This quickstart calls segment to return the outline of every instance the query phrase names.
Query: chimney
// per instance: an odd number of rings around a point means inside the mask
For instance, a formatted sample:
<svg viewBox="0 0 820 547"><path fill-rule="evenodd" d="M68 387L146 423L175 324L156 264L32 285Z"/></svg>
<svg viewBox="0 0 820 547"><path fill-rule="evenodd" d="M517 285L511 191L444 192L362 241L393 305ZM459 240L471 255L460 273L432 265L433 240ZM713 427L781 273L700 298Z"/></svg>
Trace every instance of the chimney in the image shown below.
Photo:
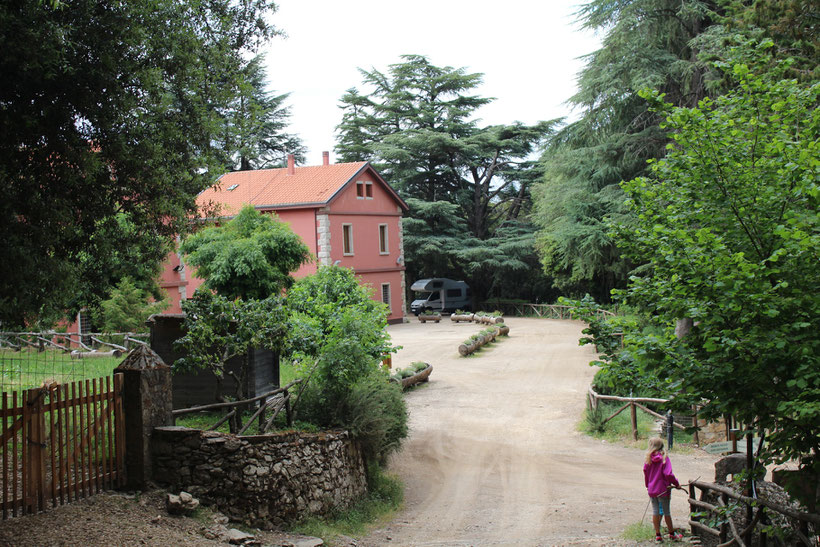
<svg viewBox="0 0 820 547"><path fill-rule="evenodd" d="M326 166L329 165L329 151L323 151L322 154L322 165Z"/></svg>
<svg viewBox="0 0 820 547"><path fill-rule="evenodd" d="M287 174L290 175L294 175L295 173L295 161L294 154L288 154L287 157Z"/></svg>

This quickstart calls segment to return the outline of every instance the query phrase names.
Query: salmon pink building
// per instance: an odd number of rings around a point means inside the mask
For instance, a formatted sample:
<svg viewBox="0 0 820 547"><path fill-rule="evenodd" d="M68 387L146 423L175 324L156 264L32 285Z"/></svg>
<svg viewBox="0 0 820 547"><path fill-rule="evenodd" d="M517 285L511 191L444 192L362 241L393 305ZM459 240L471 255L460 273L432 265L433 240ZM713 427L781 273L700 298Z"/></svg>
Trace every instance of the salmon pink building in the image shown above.
<svg viewBox="0 0 820 547"><path fill-rule="evenodd" d="M320 265L338 265L353 270L362 284L372 287L374 298L387 304L390 309L388 320L392 323L403 321L406 309L402 225L402 217L409 207L368 162L329 164L329 153L324 152L322 166L296 166L291 154L286 168L234 172L223 175L213 187L201 193L197 199L201 208L219 207L220 216L230 218L248 203L261 212L273 212L303 239L315 259L293 274L298 278L315 273ZM190 296L203 281L192 276L178 254L172 254L163 273L160 285L167 291L171 304L168 313L180 313L180 302Z"/></svg>

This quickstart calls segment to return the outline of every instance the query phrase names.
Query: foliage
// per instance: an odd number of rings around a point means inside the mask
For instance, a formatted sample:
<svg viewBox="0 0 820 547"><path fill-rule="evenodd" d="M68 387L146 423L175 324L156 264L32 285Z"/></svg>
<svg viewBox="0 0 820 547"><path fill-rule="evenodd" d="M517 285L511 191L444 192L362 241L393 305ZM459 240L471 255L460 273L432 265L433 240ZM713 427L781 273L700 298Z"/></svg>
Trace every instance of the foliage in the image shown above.
<svg viewBox="0 0 820 547"><path fill-rule="evenodd" d="M150 315L161 312L169 306L167 300L156 302L150 302L150 295L137 287L131 279L126 277L121 280L108 298L100 303L100 311L95 317L95 323L100 326L103 332L142 332L147 330L145 322Z"/></svg>
<svg viewBox="0 0 820 547"><path fill-rule="evenodd" d="M394 349L385 330L388 310L384 304L372 300L368 289L358 284L352 271L336 266L323 266L317 273L297 281L287 293L288 331L286 354L294 363L300 363L300 375L308 379L308 385L297 404L299 417L325 427L346 427L355 429L354 435L370 443L368 457L383 458L406 433L406 408L394 401L387 377L380 368L380 361ZM366 412L377 411L367 405L379 405L378 415L368 416ZM371 397L370 403L361 399Z"/></svg>
<svg viewBox="0 0 820 547"><path fill-rule="evenodd" d="M580 119L562 128L551 140L542 157L545 178L534 190L536 207L535 220L540 227L538 246L543 268L565 295L576 296L591 292L599 302L609 302L611 288L624 287L631 266L611 238L605 221L609 216L628 223L629 217L619 183L645 173L647 159L662 157L667 139L658 126L660 118L651 112L638 95L640 88L651 87L664 90L669 101L678 104L694 105L705 93L712 76L707 67L699 62L690 41L710 26L715 16L712 3L699 0L635 0L620 2L593 0L580 7L578 14L582 27L603 33L602 47L585 58L587 62L578 79L578 93L568 101L583 111Z"/></svg>
<svg viewBox="0 0 820 547"><path fill-rule="evenodd" d="M204 279L203 287L217 291L221 295L232 298L261 299L279 293L293 283L290 273L309 260L309 251L301 239L285 224L279 221L275 214L262 214L248 204L224 226L207 227L186 238L180 250L187 255L187 260L196 270L196 275Z"/></svg>
<svg viewBox="0 0 820 547"><path fill-rule="evenodd" d="M305 148L298 137L285 132L290 118L290 108L283 105L289 94L274 95L265 89L267 76L262 63L264 58L261 54L251 59L242 71L244 78L239 87L239 93L225 113L224 134L222 141L231 158L231 169L238 170L263 169L285 164L287 153L293 153L297 161L304 161Z"/></svg>
<svg viewBox="0 0 820 547"><path fill-rule="evenodd" d="M705 397L709 401L702 413L708 418L726 415L770 432L767 459L803 458L803 463L820 473L820 442L815 429L820 420L820 340L813 325L820 312L820 271L817 267L820 240L818 135L820 112L817 108L820 85L784 78L791 64L770 57L771 41L736 51L731 62L720 66L734 83L732 91L716 99L705 99L695 108L675 108L664 102L662 93L647 94L655 109L664 114L673 140L666 158L653 164L651 176L624 183L637 223L619 228L618 237L636 260L649 263L652 267L633 279L625 299L651 313L656 323L668 333L677 318L691 317L696 325L680 342L667 333L657 348L656 374L676 379L678 404L687 407Z"/></svg>
<svg viewBox="0 0 820 547"><path fill-rule="evenodd" d="M365 376L353 385L345 401L345 413L346 419L343 425L349 429L353 437L359 440L366 461L377 461L384 464L389 454L398 449L401 442L408 434L408 413L400 385L389 381L386 372L379 371ZM416 373L413 369L409 368L411 375Z"/></svg>
<svg viewBox="0 0 820 547"><path fill-rule="evenodd" d="M217 379L217 400L225 400L222 390L222 380L226 374L234 380L236 401L247 398L244 386L248 371L247 353L253 349L279 350L283 345L286 316L280 296L272 296L264 300L232 300L206 290L198 290L193 297L182 302L182 307L185 317L183 326L184 336L175 342L176 349L185 355L172 364L174 371L193 371L205 369L213 373ZM242 359L241 365L235 371L228 367L228 361L238 357Z"/></svg>
<svg viewBox="0 0 820 547"><path fill-rule="evenodd" d="M46 322L67 311L93 302L127 275L146 288L167 251L166 242L186 229L188 217L195 212L195 196L213 182L214 175L224 170L226 152L216 145L221 125L220 110L235 98L247 57L277 31L266 21L275 6L267 0L197 2L189 0L102 2L92 0L68 0L57 2L5 2L0 5L0 69L5 81L0 90L0 186L5 191L0 206L0 263L6 265L0 290L0 320L7 327ZM119 268L127 270L116 278L108 274Z"/></svg>
<svg viewBox="0 0 820 547"><path fill-rule="evenodd" d="M415 370L417 372L424 370L429 367L429 364L425 362L418 361L416 362L411 363L411 365Z"/></svg>
<svg viewBox="0 0 820 547"><path fill-rule="evenodd" d="M588 294L582 300L559 299L559 304L572 306L572 317L588 323L582 331L583 336L579 341L579 345L594 344L599 357L589 364L599 368L594 377L593 386L598 393L608 395L631 396L666 397L670 395L669 382L663 380L652 370L658 359L665 355L663 351L671 342L666 331L651 325L642 317L634 315L605 316L596 312L602 309Z"/></svg>
<svg viewBox="0 0 820 547"><path fill-rule="evenodd" d="M384 73L377 70L361 71L370 93L363 94L351 88L342 99L343 119L339 127L338 153L346 161L371 160L408 202L410 209L404 223L407 273L411 279L446 276L456 279L466 279L479 299L493 292L505 297L512 281L498 282L512 273L536 289L546 286L539 273L530 267L538 263L532 246L534 229L526 219L530 202L529 188L540 175L539 166L527 159L551 130L552 122L542 122L529 126L517 123L479 128L473 117L477 109L492 100L471 94L481 82L482 75L459 68L433 66L424 56L408 55Z"/></svg>

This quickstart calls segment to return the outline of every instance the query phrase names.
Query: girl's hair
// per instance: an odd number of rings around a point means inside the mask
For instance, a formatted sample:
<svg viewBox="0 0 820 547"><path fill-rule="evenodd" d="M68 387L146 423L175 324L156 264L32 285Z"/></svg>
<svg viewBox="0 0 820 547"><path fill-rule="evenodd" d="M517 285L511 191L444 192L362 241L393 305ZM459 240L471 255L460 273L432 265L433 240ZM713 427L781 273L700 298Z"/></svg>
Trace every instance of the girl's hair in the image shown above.
<svg viewBox="0 0 820 547"><path fill-rule="evenodd" d="M662 440L660 438L657 437L649 439L648 449L646 455L645 461L647 464L651 464L651 457L655 452L659 452L663 454L664 445Z"/></svg>

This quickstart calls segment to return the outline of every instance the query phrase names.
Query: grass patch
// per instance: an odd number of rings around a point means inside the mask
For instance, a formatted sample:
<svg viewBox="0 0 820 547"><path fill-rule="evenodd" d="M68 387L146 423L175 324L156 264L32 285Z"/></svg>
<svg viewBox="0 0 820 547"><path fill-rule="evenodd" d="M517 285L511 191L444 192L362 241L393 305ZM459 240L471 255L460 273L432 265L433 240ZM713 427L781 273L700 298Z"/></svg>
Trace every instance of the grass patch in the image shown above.
<svg viewBox="0 0 820 547"><path fill-rule="evenodd" d="M289 363L284 362L280 362L279 372L280 374L280 386L285 386L289 383L296 379L298 375L296 367Z"/></svg>
<svg viewBox="0 0 820 547"><path fill-rule="evenodd" d="M626 527L621 535L623 539L639 542L644 541L650 541L654 539L655 535L654 529L651 524L644 522L632 523Z"/></svg>
<svg viewBox="0 0 820 547"><path fill-rule="evenodd" d="M9 350L0 350L0 385L4 391L12 391L36 388L41 386L44 381L53 381L62 384L81 380L98 378L112 375L114 369L125 359L125 355L118 357L100 357L80 359L72 359L69 353L48 349L39 352L36 348L24 348L19 351Z"/></svg>
<svg viewBox="0 0 820 547"><path fill-rule="evenodd" d="M372 529L389 521L397 510L401 508L403 501L403 485L397 477L386 473L377 464L370 464L368 468L368 493L364 498L349 508L334 513L322 519L312 517L295 524L289 530L294 533L318 537L331 544L340 536L360 537L367 534Z"/></svg>
<svg viewBox="0 0 820 547"><path fill-rule="evenodd" d="M638 442L632 440L631 416L629 408L624 409L619 415L604 424L602 422L620 408L621 403L608 403L600 402L596 411L589 408L585 410L583 419L578 423L578 430L597 439L643 449L646 445L646 439L657 436L656 418L637 408ZM687 453L693 450L692 435L676 429L674 433L674 442L673 451L679 453Z"/></svg>

